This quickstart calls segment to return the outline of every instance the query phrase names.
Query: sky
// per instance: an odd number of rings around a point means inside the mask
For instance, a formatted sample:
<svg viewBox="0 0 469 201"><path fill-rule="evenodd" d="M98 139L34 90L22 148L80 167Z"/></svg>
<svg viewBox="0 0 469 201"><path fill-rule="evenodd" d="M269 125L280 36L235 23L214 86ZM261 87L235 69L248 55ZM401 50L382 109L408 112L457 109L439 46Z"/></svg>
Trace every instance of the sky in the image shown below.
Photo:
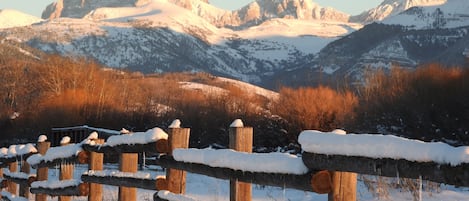
<svg viewBox="0 0 469 201"><path fill-rule="evenodd" d="M355 15L376 6L384 0L312 0L323 7L332 7L339 10L349 14ZM47 5L55 1L56 0L0 0L0 9L4 9L6 8L19 10L26 13L40 17L41 14ZM209 0L210 3L218 7L230 10L234 10L243 6L253 1L254 0Z"/></svg>

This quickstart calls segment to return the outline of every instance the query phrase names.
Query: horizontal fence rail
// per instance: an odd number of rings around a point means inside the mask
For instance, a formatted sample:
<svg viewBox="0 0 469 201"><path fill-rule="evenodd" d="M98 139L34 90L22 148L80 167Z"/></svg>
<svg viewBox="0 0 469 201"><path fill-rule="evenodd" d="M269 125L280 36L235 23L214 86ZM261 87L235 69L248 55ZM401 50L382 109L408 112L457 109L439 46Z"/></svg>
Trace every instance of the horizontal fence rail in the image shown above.
<svg viewBox="0 0 469 201"><path fill-rule="evenodd" d="M314 175L321 171L316 171L308 174L302 175L272 173L252 172L229 169L230 168L219 168L207 166L202 164L188 163L177 161L173 158L169 156L162 156L150 164L156 164L163 167L177 169L221 179L228 180L237 180L248 183L270 186L282 187L306 191L310 191L320 193L327 193L330 191L324 192L324 190L314 189L311 184ZM325 180L331 176L327 174L323 176Z"/></svg>

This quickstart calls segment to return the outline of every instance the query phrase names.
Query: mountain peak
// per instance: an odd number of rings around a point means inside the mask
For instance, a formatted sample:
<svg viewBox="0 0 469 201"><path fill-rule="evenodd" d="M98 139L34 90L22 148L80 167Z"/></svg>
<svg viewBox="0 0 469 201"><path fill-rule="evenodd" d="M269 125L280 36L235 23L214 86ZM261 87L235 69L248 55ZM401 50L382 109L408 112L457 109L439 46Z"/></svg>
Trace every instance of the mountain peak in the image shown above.
<svg viewBox="0 0 469 201"><path fill-rule="evenodd" d="M416 6L406 10L405 12L402 12L397 15L389 17L382 21L382 23L387 24L394 24L403 25L410 28L417 29L430 29L453 28L465 26L469 26L469 18L467 14L467 10L469 9L469 1L465 0L448 0L442 4L432 5L436 2L429 2L424 6Z"/></svg>
<svg viewBox="0 0 469 201"><path fill-rule="evenodd" d="M201 17L212 24L218 27L236 27L245 28L253 25L257 25L274 18L280 18L306 20L316 20L329 21L348 22L349 15L331 8L324 8L315 3L311 0L257 0L237 10L231 11L218 8L209 4L209 0L163 0L166 2L171 3L184 8ZM132 7L146 5L154 0L63 0L60 0L48 6L43 13L42 18L47 19L52 19L61 17L78 18L82 18L94 10L104 7Z"/></svg>
<svg viewBox="0 0 469 201"><path fill-rule="evenodd" d="M10 9L2 9L4 10L0 10L0 29L4 28L8 28L21 26L25 26L33 24L42 21L41 19L36 17L16 10Z"/></svg>
<svg viewBox="0 0 469 201"><path fill-rule="evenodd" d="M315 19L315 20L338 21L342 21L344 22L348 20L349 15L334 9L330 8L324 8L315 3L311 0L258 0L250 4L256 3L260 8L260 14L259 18L267 19L275 17L280 18L285 18L307 20ZM249 5L241 9L241 10L245 9L251 5Z"/></svg>
<svg viewBox="0 0 469 201"><path fill-rule="evenodd" d="M152 0L57 0L56 2L49 5L45 9L42 14L42 19L53 19L61 17L77 18L81 18L93 10L98 8L105 7L127 7L143 5L148 3Z"/></svg>
<svg viewBox="0 0 469 201"><path fill-rule="evenodd" d="M384 0L380 5L367 11L366 11L359 15L351 17L350 21L354 22L369 23L376 21L380 21L390 16L393 16L407 10L412 7L421 6L432 6L444 4L448 0Z"/></svg>

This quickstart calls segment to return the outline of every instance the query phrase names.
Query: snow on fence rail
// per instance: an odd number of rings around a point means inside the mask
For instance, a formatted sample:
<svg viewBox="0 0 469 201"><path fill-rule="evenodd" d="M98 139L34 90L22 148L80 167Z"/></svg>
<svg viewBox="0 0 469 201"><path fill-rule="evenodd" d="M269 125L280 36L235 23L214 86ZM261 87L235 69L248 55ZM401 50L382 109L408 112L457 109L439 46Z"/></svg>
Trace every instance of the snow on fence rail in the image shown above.
<svg viewBox="0 0 469 201"><path fill-rule="evenodd" d="M353 134L343 135L332 132L308 131L303 131L299 137L299 141L304 151L312 153L331 155L358 156L372 158L387 158L397 160L403 159L403 160L419 162L432 162L440 164L456 166L465 163L469 163L469 147L465 146L459 147L453 147L447 144L440 142L433 142L429 143L417 140L408 139L391 135L357 134Z"/></svg>
<svg viewBox="0 0 469 201"><path fill-rule="evenodd" d="M309 172L309 169L305 166L300 157L286 153L249 153L237 152L231 149L224 149L220 150L210 149L177 149L173 151L174 160L188 163L194 163L207 165L211 167L229 168L230 169L251 172L278 173L288 174L303 175Z"/></svg>
<svg viewBox="0 0 469 201"><path fill-rule="evenodd" d="M364 174L394 177L401 177L417 179L421 177L426 180L460 186L469 186L469 147L465 146L459 147L453 147L444 143L438 142L429 143L421 141L407 139L390 135L350 134L346 135L342 135L332 132L308 131L303 131L299 137L299 142L304 152L302 156L304 162L307 167L311 169L326 169L330 170L354 172Z"/></svg>
<svg viewBox="0 0 469 201"><path fill-rule="evenodd" d="M21 145L12 145L8 148L1 148L0 151L0 162L3 163L8 163L23 159L28 157L32 154L37 153L37 149L31 144L23 144Z"/></svg>
<svg viewBox="0 0 469 201"><path fill-rule="evenodd" d="M342 131L327 132L305 131L300 134L299 141L304 151L301 157L282 153L256 154L246 153L252 151L252 128L244 126L241 120L236 120L230 127L230 150L188 149L189 129L180 128L180 121L175 121L169 128L169 134L157 127L144 132L110 136L106 141L97 139L97 134L93 133L85 140L75 145L62 140L63 146L48 148L49 144L43 135L38 139L37 148L30 144L0 149L0 162L9 167L3 176L10 181L7 186L8 192L17 192L12 182L20 183L24 186L31 187L29 191L36 194L36 200L47 200L42 194L61 196L78 195L88 195L90 200L100 200L103 196L94 191L102 184L119 186L119 196L124 196L123 200L136 200L135 188L158 190L160 193L155 194L155 200L178 199L191 199L180 195L185 193L185 171L231 180L231 200L251 200L250 183L291 188L320 193L329 193L330 199L344 201L353 200L354 196L335 196L336 191L355 193L356 178L350 173L342 173L333 171L351 172L394 177L423 178L433 181L469 187L469 147L454 147L441 143L428 143L391 136L346 134ZM142 152L163 153L154 163L167 168L166 177L158 177L152 174L137 171L137 154ZM102 170L103 153L120 153L120 161L126 161L120 164L119 171ZM75 179L64 176L70 169L70 162L77 161L89 164L89 171ZM22 164L30 164L39 170L36 178L28 172L22 173L16 172L16 160L23 160ZM61 181L48 181L43 171L52 166L60 166ZM342 182L341 178L349 178L350 183ZM353 176L336 176L342 174L350 174ZM346 184L350 186L341 186L335 184ZM67 196L60 199L67 200Z"/></svg>

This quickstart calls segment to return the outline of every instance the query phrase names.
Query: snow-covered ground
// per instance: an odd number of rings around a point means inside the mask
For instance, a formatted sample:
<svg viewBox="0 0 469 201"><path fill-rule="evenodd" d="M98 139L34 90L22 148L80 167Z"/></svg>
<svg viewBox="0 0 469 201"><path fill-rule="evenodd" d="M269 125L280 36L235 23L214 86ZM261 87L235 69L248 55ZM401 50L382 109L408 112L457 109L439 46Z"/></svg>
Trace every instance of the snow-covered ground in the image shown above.
<svg viewBox="0 0 469 201"><path fill-rule="evenodd" d="M188 173L186 182L186 196L198 201L229 201L229 181L217 179L206 176L196 174ZM253 201L327 201L327 195L321 195L314 193L276 187L263 186L252 184L253 194ZM427 201L458 201L469 200L469 188L456 188L453 186L442 185L439 191L428 191L424 190L422 193L422 200ZM395 189L388 189L390 195L386 198L373 197L373 193L368 191L366 186L360 175L357 190L357 196L359 201L374 201L381 200L404 201L412 201L413 197L411 193L405 190ZM104 185L104 197L103 201L113 201L118 199L118 187ZM153 200L153 195L156 191L138 189L138 201L146 201ZM145 171L151 172L150 175L157 177L165 174L160 167L154 166L150 166ZM85 165L77 165L75 169L75 178L79 178L79 176L87 170ZM49 179L56 180L59 174L59 169L49 169ZM117 165L106 165L105 168L109 170L117 169ZM73 200L79 201L83 200L87 200L87 197L74 197ZM49 200L57 200L57 197L49 197ZM374 180L374 176L367 176ZM34 200L33 196L28 200Z"/></svg>

